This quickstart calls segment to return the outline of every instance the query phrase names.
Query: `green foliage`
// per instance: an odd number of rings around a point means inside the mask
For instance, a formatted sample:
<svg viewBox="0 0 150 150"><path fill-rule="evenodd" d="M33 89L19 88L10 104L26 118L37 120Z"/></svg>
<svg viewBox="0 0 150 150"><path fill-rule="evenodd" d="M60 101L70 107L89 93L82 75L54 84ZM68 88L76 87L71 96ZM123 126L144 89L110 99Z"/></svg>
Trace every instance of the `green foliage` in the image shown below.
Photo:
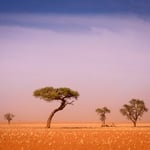
<svg viewBox="0 0 150 150"><path fill-rule="evenodd" d="M141 118L143 115L143 113L148 111L148 109L147 109L143 100L135 99L133 99L129 101L129 104L125 104L124 103L123 108L120 109L120 111L122 115L127 117L127 119L131 120L134 124L135 127L136 125L137 120Z"/></svg>
<svg viewBox="0 0 150 150"><path fill-rule="evenodd" d="M64 88L66 87L60 88L47 87L43 88L35 90L33 94L34 96L49 102L56 100L62 101L61 102L60 106L53 111L51 113L47 121L47 128L50 128L51 122L52 119L55 113L59 111L64 109L68 104L73 104L74 101L68 101L72 98L77 99L79 95L80 94L76 91L74 91L69 88Z"/></svg>
<svg viewBox="0 0 150 150"><path fill-rule="evenodd" d="M69 88L64 88L66 87L60 88L46 87L44 88L38 89L34 91L33 95L36 97L38 97L42 99L47 101L60 100L64 100L68 99L73 98L77 99L79 95L80 94L76 91L74 91Z"/></svg>

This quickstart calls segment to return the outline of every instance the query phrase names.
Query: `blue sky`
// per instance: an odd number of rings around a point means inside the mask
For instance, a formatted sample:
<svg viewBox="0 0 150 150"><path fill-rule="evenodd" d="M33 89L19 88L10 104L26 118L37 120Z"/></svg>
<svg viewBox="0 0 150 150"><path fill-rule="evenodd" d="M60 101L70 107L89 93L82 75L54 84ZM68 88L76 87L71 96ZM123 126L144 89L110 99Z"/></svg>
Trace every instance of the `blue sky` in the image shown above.
<svg viewBox="0 0 150 150"><path fill-rule="evenodd" d="M71 0L25 0L27 1L19 0L12 0L14 1L8 0L1 0L0 11L1 12L28 13L73 13L77 14L88 13L107 13L105 14L112 13L126 13L143 14L145 15L150 14L150 4L149 0L75 0L77 1Z"/></svg>
<svg viewBox="0 0 150 150"><path fill-rule="evenodd" d="M127 0L128 1L120 0L86 0L75 1L69 0L21 1L17 0L11 1L5 0L1 0L0 11L0 72L1 76L0 81L0 121L3 121L3 113L10 112L16 114L15 121L45 121L52 110L60 104L56 102L49 104L32 96L34 90L45 86L64 87L69 87L75 90L79 91L80 95L79 99L74 106L68 106L60 113L56 114L55 121L99 121L98 117L95 111L96 108L106 106L111 109L111 113L108 118L109 122L120 121L126 121L125 117L121 116L119 109L122 105L126 103L132 98L138 98L144 100L148 108L150 108L150 82L149 78L150 74L150 41L149 43L150 35L150 2L145 0L141 1ZM150 112L143 116L143 121L150 121Z"/></svg>

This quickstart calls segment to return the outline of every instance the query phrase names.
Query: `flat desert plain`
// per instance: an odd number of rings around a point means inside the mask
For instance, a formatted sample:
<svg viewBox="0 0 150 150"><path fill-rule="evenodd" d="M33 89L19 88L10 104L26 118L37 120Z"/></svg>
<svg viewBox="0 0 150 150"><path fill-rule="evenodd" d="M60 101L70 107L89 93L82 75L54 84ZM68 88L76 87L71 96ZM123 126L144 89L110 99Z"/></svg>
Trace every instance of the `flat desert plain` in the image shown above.
<svg viewBox="0 0 150 150"><path fill-rule="evenodd" d="M116 127L100 127L100 123L52 123L50 130L46 128L44 123L12 123L10 126L4 123L0 123L0 150L150 150L150 123L138 124L136 128L132 127L132 124L116 124Z"/></svg>

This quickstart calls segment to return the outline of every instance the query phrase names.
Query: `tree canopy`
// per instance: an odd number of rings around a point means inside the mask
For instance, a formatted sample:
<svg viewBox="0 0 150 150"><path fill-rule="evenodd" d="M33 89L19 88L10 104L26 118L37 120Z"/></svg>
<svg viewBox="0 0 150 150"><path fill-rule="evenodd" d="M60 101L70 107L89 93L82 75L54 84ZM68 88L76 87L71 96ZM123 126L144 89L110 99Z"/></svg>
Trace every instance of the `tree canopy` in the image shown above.
<svg viewBox="0 0 150 150"><path fill-rule="evenodd" d="M143 100L135 99L131 99L129 102L129 104L124 104L123 106L120 110L121 114L127 117L127 119L131 120L133 122L134 126L135 127L136 127L136 123L138 119L142 118L144 112L147 112L148 110L145 105L144 101Z"/></svg>
<svg viewBox="0 0 150 150"><path fill-rule="evenodd" d="M58 88L49 87L46 87L42 88L35 90L33 94L34 96L49 102L56 100L54 101L61 101L61 102L60 106L53 111L52 112L49 117L47 121L47 127L50 128L51 121L55 113L59 111L64 109L68 104L73 104L74 100L70 100L73 98L76 100L78 98L79 94L77 91L74 91L69 88L64 87Z"/></svg>
<svg viewBox="0 0 150 150"><path fill-rule="evenodd" d="M34 91L34 96L37 97L38 97L46 101L61 100L65 100L73 98L77 99L79 95L80 94L76 91L74 91L69 88L61 87L63 88L44 87L46 88L42 88Z"/></svg>
<svg viewBox="0 0 150 150"><path fill-rule="evenodd" d="M4 117L8 122L9 125L10 123L13 118L14 116L15 118L14 114L10 113L6 113L4 116Z"/></svg>
<svg viewBox="0 0 150 150"><path fill-rule="evenodd" d="M101 115L100 116L100 119L102 122L103 123L102 126L105 126L106 114L106 113L110 113L111 111L106 107L102 107L104 108L97 108L96 110L97 114Z"/></svg>

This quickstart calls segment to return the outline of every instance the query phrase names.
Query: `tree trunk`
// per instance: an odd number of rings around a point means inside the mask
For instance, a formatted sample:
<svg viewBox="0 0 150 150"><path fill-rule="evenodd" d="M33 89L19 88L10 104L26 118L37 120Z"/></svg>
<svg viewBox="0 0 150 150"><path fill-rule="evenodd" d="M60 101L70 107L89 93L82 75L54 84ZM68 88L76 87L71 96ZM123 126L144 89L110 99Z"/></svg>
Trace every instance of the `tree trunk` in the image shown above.
<svg viewBox="0 0 150 150"><path fill-rule="evenodd" d="M105 127L105 118L103 122L103 123Z"/></svg>
<svg viewBox="0 0 150 150"><path fill-rule="evenodd" d="M8 120L8 124L10 125L10 121L12 120Z"/></svg>
<svg viewBox="0 0 150 150"><path fill-rule="evenodd" d="M50 128L52 119L56 112L61 111L59 110L63 110L66 105L66 101L65 100L61 100L61 104L58 108L53 111L52 112L49 117L47 121L47 128Z"/></svg>
<svg viewBox="0 0 150 150"><path fill-rule="evenodd" d="M133 122L134 126L135 128L136 126L136 121Z"/></svg>

